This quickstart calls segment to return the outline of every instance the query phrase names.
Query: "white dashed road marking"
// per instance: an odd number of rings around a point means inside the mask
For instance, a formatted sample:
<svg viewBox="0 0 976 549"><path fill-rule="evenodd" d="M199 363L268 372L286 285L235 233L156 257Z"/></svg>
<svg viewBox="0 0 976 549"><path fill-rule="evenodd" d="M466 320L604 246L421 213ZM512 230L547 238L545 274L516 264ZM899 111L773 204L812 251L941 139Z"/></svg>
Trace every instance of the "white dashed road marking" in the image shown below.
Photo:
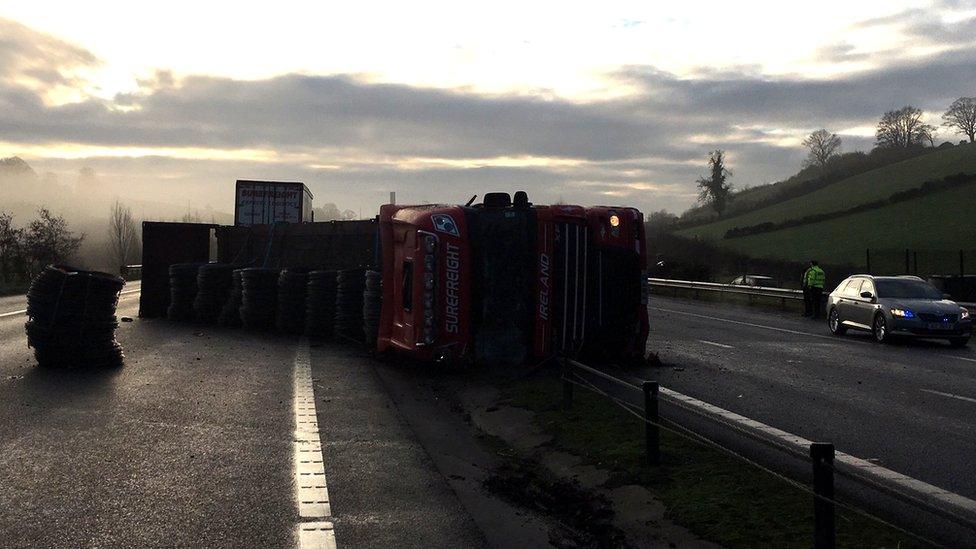
<svg viewBox="0 0 976 549"><path fill-rule="evenodd" d="M921 391L942 396L952 398L969 402L976 403L976 398L972 398L959 395L932 390L926 389L921 389Z"/></svg>
<svg viewBox="0 0 976 549"><path fill-rule="evenodd" d="M310 368L310 355L308 341L303 337L299 344L294 366L294 403L295 423L294 446L295 496L299 511L298 540L300 549L336 549L336 544L318 426L315 401Z"/></svg>
<svg viewBox="0 0 976 549"><path fill-rule="evenodd" d="M704 340L699 340L699 342L709 345L710 345L722 348L730 349L734 348L733 346L725 344L710 341Z"/></svg>

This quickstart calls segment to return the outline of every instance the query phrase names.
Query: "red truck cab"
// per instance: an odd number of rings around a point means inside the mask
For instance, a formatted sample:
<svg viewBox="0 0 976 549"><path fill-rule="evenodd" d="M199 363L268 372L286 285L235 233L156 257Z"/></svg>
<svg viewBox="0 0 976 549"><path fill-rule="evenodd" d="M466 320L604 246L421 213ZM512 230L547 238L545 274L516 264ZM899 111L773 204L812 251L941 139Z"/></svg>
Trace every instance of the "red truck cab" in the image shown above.
<svg viewBox="0 0 976 549"><path fill-rule="evenodd" d="M415 206L383 205L379 220L383 289L383 300L377 348L379 352L392 351L421 360L446 361L467 360L482 364L521 363L546 359L557 354L576 356L580 351L621 340L613 331L626 324L605 309L615 306L629 307L627 356L643 346L632 324L643 318L643 333L646 340L646 313L639 290L633 299L631 273L643 271L643 226L641 213L631 208L589 209L571 205L533 206L521 191L513 200L505 193L490 193L476 206L431 205ZM610 214L619 224L597 238L594 232L610 221ZM609 287L627 287L625 294L610 294ZM605 285L593 278L595 273L610 280ZM614 271L623 267L628 275ZM634 310L639 304L643 317Z"/></svg>

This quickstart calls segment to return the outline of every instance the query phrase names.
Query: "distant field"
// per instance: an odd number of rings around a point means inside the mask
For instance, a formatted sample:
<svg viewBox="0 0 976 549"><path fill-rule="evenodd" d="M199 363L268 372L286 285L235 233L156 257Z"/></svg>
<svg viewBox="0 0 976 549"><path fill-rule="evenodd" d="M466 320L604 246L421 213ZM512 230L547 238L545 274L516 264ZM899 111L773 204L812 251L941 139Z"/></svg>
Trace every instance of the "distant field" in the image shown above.
<svg viewBox="0 0 976 549"><path fill-rule="evenodd" d="M822 222L751 236L722 240L721 246L756 257L770 257L800 261L813 258L830 263L864 264L866 248L956 249L976 247L976 184L963 187L857 214Z"/></svg>
<svg viewBox="0 0 976 549"><path fill-rule="evenodd" d="M842 210L864 203L884 199L894 193L918 187L925 182L961 172L976 173L976 144L966 144L928 154L893 164L842 180L817 191L758 210L713 223L678 231L679 236L697 236L708 239L721 239L729 228L750 226L765 222L779 222L815 214ZM738 240L750 240L754 237L746 237ZM775 233L761 236L774 237ZM727 245L724 240L720 245ZM836 222L844 222L845 218Z"/></svg>

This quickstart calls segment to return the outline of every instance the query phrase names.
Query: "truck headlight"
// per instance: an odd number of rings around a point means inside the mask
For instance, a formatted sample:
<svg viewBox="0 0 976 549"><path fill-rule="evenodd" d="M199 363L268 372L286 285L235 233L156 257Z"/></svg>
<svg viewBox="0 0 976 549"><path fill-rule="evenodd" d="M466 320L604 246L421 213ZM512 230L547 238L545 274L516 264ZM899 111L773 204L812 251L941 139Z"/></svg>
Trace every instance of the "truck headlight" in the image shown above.
<svg viewBox="0 0 976 549"><path fill-rule="evenodd" d="M890 311L892 315L896 317L907 318L915 318L916 315L909 309L901 309L892 308Z"/></svg>
<svg viewBox="0 0 976 549"><path fill-rule="evenodd" d="M970 313L968 309L964 308L961 308L960 315L960 319L963 320L967 319L970 317Z"/></svg>

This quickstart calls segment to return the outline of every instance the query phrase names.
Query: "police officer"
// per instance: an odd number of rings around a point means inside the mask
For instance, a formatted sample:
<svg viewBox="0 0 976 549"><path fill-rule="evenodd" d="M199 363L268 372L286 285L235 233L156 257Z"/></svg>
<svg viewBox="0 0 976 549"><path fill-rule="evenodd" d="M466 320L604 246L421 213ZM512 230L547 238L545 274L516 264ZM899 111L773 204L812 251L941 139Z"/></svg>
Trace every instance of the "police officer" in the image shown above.
<svg viewBox="0 0 976 549"><path fill-rule="evenodd" d="M825 273L816 260L810 260L810 266L805 272L803 276L802 283L804 298L805 311L804 316L808 317L819 318L822 313L822 297L825 285L826 279Z"/></svg>

